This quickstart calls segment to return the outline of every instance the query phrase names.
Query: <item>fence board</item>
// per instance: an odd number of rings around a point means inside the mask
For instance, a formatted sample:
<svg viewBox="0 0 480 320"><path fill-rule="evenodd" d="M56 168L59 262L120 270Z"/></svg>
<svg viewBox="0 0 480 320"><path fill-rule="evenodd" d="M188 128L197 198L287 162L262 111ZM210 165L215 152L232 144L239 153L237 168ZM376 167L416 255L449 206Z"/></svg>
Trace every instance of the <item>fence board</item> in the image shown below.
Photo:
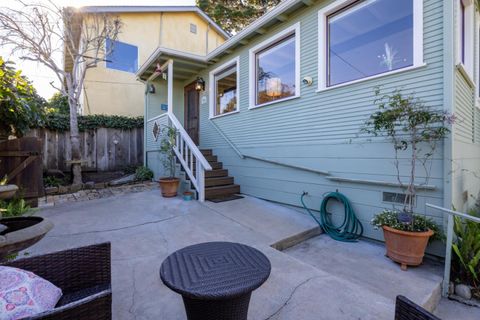
<svg viewBox="0 0 480 320"><path fill-rule="evenodd" d="M82 160L86 161L83 170L92 171L109 171L118 170L130 165L134 166L143 164L143 129L122 130L106 128L97 128L99 129L85 131L80 133L80 141L82 153ZM71 170L70 166L65 162L71 160L71 148L69 132L60 132L43 129L33 129L26 135L30 137L37 137L42 140L43 158L42 160L44 169L55 169L67 172Z"/></svg>

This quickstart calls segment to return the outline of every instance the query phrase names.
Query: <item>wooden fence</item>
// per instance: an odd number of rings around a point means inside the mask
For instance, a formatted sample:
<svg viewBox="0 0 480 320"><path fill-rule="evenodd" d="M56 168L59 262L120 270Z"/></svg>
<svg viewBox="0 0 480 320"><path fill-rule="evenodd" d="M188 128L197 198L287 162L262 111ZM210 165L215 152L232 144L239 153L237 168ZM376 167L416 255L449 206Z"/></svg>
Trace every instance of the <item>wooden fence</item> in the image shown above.
<svg viewBox="0 0 480 320"><path fill-rule="evenodd" d="M143 128L128 130L124 130L105 128L100 128L80 133L82 160L85 162L82 168L87 171L109 171L118 170L130 165L134 166L143 164ZM45 169L57 169L66 172L70 171L70 165L68 162L71 158L71 148L69 132L60 132L43 129L33 129L26 135L36 137L42 140L43 165Z"/></svg>

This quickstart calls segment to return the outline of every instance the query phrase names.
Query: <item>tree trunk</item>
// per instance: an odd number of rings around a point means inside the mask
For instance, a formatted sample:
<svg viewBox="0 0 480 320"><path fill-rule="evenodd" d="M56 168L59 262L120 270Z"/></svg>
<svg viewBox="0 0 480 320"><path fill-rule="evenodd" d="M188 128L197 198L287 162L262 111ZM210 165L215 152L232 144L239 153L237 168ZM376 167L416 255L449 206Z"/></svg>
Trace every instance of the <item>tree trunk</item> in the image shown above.
<svg viewBox="0 0 480 320"><path fill-rule="evenodd" d="M84 182L82 181L81 156L80 143L79 134L77 112L77 103L73 99L69 99L70 113L70 137L71 145L72 167L72 173L73 177L72 181L72 185L80 185Z"/></svg>

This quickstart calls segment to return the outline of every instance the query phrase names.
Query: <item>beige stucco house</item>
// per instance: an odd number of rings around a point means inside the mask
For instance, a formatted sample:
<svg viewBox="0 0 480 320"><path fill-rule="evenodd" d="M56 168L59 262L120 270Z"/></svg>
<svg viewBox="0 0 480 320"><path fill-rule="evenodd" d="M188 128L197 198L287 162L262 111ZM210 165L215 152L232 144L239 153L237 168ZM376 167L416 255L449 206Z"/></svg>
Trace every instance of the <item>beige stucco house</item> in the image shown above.
<svg viewBox="0 0 480 320"><path fill-rule="evenodd" d="M117 15L121 19L123 26L117 40L114 45L114 54L108 61L99 63L98 67L88 70L85 81L80 109L81 114L102 114L132 116L139 116L144 114L144 96L145 86L136 80L136 73L140 67L158 47L167 48L197 55L206 55L219 46L228 38L228 34L224 31L200 9L194 6L91 6L82 8L81 12L92 13L109 13ZM69 61L65 60L65 68L69 68Z"/></svg>

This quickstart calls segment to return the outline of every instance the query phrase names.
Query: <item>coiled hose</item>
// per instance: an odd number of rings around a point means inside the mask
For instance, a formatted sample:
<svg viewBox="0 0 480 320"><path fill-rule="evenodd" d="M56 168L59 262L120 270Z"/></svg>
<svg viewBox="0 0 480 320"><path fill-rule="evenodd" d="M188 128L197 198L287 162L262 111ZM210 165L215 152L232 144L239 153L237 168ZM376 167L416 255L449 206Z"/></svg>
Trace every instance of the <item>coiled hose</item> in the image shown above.
<svg viewBox="0 0 480 320"><path fill-rule="evenodd" d="M306 210L329 236L334 240L346 242L356 242L363 233L363 226L356 216L354 211L348 199L342 194L338 192L331 192L326 195L321 203L320 212L320 217L318 218L305 206L304 197L308 194L304 192L301 197L301 203ZM340 226L335 226L332 220L332 213L327 211L328 202L332 199L337 200L343 204L344 208L344 219Z"/></svg>

